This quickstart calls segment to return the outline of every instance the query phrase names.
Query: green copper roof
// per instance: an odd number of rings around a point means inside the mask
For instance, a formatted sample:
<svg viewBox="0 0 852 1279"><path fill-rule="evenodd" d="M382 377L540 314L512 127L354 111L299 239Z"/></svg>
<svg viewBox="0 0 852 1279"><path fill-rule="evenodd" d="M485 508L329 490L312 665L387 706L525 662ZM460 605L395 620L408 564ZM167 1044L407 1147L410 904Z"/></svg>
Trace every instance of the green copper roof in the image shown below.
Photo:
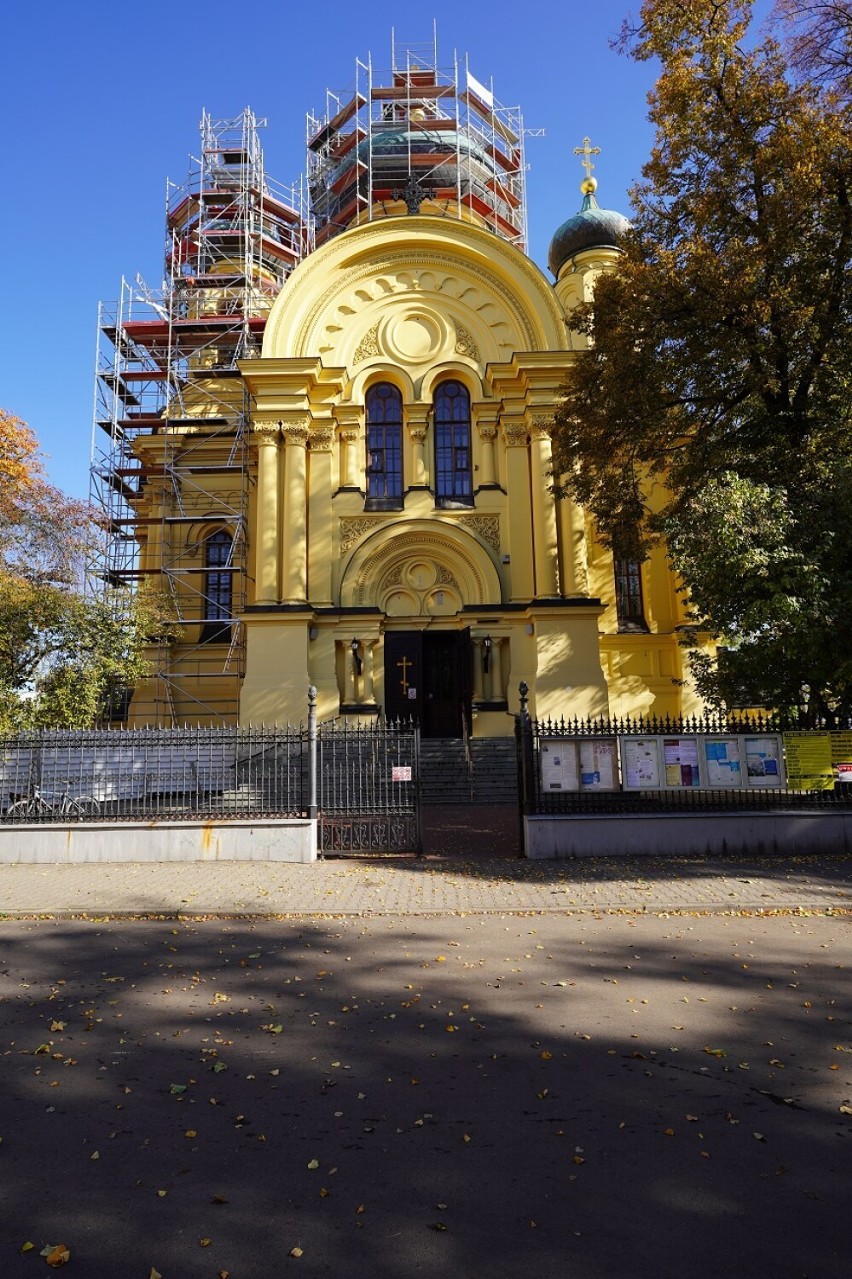
<svg viewBox="0 0 852 1279"><path fill-rule="evenodd" d="M552 238L548 254L548 265L554 276L558 276L560 269L569 258L584 250L606 247L619 248L631 224L623 215L613 210L601 209L598 205L594 194L585 194L580 211L561 225Z"/></svg>

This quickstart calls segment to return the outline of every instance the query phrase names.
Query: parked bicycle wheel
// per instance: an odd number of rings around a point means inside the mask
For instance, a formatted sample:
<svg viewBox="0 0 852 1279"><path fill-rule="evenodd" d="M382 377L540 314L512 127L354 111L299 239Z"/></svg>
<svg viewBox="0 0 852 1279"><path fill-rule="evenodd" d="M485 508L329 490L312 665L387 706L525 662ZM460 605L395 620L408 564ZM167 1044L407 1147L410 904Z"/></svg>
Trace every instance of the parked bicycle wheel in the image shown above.
<svg viewBox="0 0 852 1279"><path fill-rule="evenodd" d="M96 799L85 797L75 799L69 798L65 808L67 815L74 817L94 816L100 813L100 803Z"/></svg>
<svg viewBox="0 0 852 1279"><path fill-rule="evenodd" d="M43 810L43 805L40 801L30 797L19 800L9 806L6 810L5 816L8 818L15 818L19 819L30 816L38 816Z"/></svg>

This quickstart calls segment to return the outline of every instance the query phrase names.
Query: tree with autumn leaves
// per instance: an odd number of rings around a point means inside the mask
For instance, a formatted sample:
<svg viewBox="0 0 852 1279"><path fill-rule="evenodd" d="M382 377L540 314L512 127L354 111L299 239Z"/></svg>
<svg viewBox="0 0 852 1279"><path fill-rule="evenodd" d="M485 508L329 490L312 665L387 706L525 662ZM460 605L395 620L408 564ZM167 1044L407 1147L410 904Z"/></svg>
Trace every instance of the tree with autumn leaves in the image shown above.
<svg viewBox="0 0 852 1279"><path fill-rule="evenodd" d="M85 504L69 498L47 482L37 440L25 423L5 410L0 410L0 732L33 727L88 727L102 720L111 701L148 670L142 652L146 630L156 623L156 601L117 590L91 595L84 590L83 569L91 516Z"/></svg>
<svg viewBox="0 0 852 1279"><path fill-rule="evenodd" d="M751 0L644 0L637 22L624 26L620 49L638 61L657 59L662 70L648 101L657 137L633 194L633 228L617 268L599 279L592 304L582 309L578 323L591 341L571 371L554 427L555 484L593 512L603 536L619 555L642 558L652 540L662 537L688 595L695 630L720 642L722 661L696 657L694 672L703 695L720 704L750 702L837 719L852 713L852 306L852 7L847 0L780 0L770 32L754 30Z"/></svg>

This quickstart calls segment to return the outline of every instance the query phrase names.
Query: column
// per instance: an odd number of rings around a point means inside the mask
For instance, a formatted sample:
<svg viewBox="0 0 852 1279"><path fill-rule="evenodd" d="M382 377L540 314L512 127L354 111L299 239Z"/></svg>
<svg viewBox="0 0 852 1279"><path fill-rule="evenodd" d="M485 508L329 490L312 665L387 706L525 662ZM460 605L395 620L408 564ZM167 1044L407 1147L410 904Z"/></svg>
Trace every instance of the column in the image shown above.
<svg viewBox="0 0 852 1279"><path fill-rule="evenodd" d="M481 444L481 468L479 480L479 487L493 487L495 483L494 448L494 443L497 433L496 426L479 426L479 436Z"/></svg>
<svg viewBox="0 0 852 1279"><path fill-rule="evenodd" d="M483 643L482 639L474 637L472 641L473 648L472 693L473 702L483 701L483 672L482 668L483 654Z"/></svg>
<svg viewBox="0 0 852 1279"><path fill-rule="evenodd" d="M549 489L552 454L550 435L551 419L544 417L535 417L532 423L532 498L535 551L535 597L554 597L558 594L557 574L558 564L555 502Z"/></svg>
<svg viewBox="0 0 852 1279"><path fill-rule="evenodd" d="M511 600L516 601L528 601L534 596L533 536L530 491L530 476L527 426L522 416L505 415L503 419L503 431L506 447L506 477L508 516L508 535L511 569Z"/></svg>
<svg viewBox="0 0 852 1279"><path fill-rule="evenodd" d="M583 511L572 498L565 496L557 504L560 568L559 575L561 594L566 597L583 596L588 595L588 566L586 548L585 525Z"/></svg>
<svg viewBox="0 0 852 1279"><path fill-rule="evenodd" d="M477 405L476 414L476 423L480 442L479 455L479 471L476 487L493 487L497 482L496 476L494 444L497 435L496 416L496 408L492 408L489 403L488 410Z"/></svg>
<svg viewBox="0 0 852 1279"><path fill-rule="evenodd" d="M373 705L375 701L374 680L374 663L375 647L377 643L377 639L365 639L362 644L363 652L363 702L368 705Z"/></svg>
<svg viewBox="0 0 852 1279"><path fill-rule="evenodd" d="M257 474L258 478L255 547L256 604L277 604L279 600L278 580L279 564L278 517L279 457L279 444L280 424L276 422L254 422L252 433L257 443L258 453Z"/></svg>
<svg viewBox="0 0 852 1279"><path fill-rule="evenodd" d="M343 488L360 489L365 488L365 474L366 458L361 454L363 406L347 404L336 406L335 415L339 431L342 467L341 465L340 483Z"/></svg>
<svg viewBox="0 0 852 1279"><path fill-rule="evenodd" d="M350 643L342 640L341 645L343 652L344 678L343 702L347 705L354 705L356 701L356 686L355 661Z"/></svg>
<svg viewBox="0 0 852 1279"><path fill-rule="evenodd" d="M313 607L328 606L332 603L332 477L334 430L331 425L314 425L309 436L309 489L308 568L307 583L309 596Z"/></svg>
<svg viewBox="0 0 852 1279"><path fill-rule="evenodd" d="M503 697L503 683L502 660L502 642L500 638L492 639L492 645L490 667L490 700L499 702Z"/></svg>
<svg viewBox="0 0 852 1279"><path fill-rule="evenodd" d="M427 487L429 482L425 445L428 429L426 417L427 409L423 406L419 405L410 409L408 414L409 434L411 441L411 455L412 461L410 481L410 486L417 487Z"/></svg>
<svg viewBox="0 0 852 1279"><path fill-rule="evenodd" d="M290 604L307 602L307 535L306 448L308 436L308 419L303 417L298 421L284 422L283 429L285 448L283 521L282 602Z"/></svg>

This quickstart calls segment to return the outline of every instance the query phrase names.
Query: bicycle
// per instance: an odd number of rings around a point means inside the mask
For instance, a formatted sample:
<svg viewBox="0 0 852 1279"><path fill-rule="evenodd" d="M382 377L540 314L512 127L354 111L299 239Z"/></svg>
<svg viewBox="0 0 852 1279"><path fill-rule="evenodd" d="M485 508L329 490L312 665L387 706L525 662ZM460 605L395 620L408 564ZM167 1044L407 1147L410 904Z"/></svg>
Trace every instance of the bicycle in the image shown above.
<svg viewBox="0 0 852 1279"><path fill-rule="evenodd" d="M31 817L37 819L58 816L77 818L97 815L100 811L100 802L90 797L73 797L67 790L60 793L57 799L50 801L43 796L38 786L33 786L31 793L15 801L6 808L5 817Z"/></svg>

